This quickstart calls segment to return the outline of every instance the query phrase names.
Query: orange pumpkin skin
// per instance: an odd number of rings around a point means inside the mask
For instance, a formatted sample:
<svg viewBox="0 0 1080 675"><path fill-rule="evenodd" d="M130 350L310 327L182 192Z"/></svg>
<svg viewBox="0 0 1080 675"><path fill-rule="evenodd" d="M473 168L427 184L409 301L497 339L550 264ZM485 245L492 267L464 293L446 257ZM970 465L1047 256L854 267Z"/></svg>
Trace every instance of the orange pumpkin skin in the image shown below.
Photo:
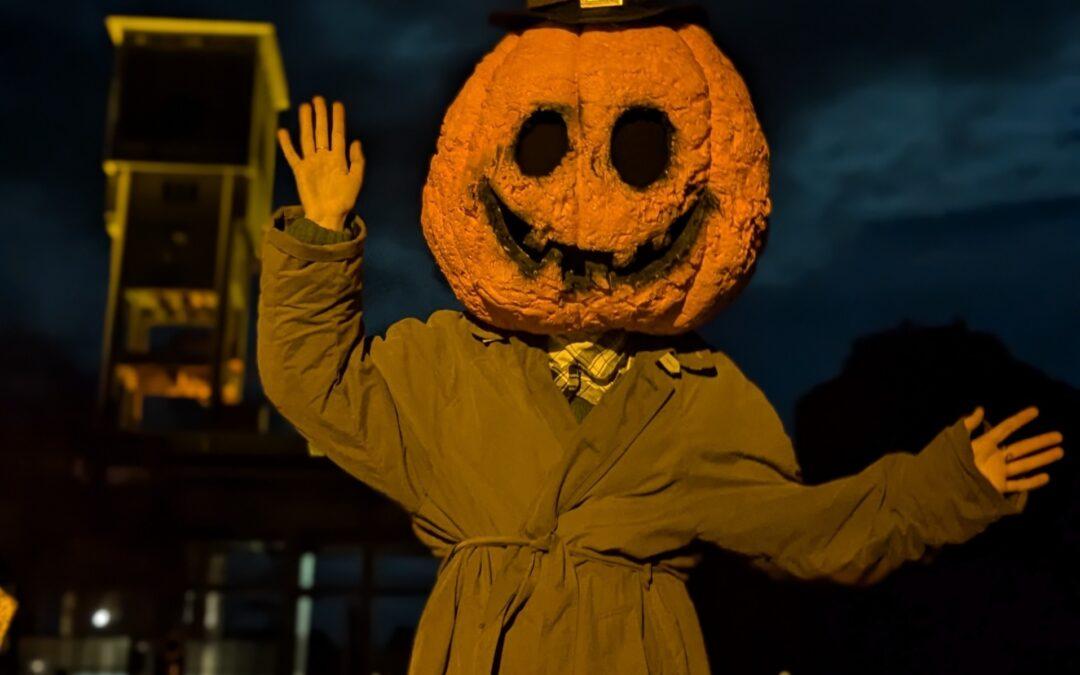
<svg viewBox="0 0 1080 675"><path fill-rule="evenodd" d="M749 278L764 241L770 207L767 145L742 79L703 28L691 25L572 29L545 25L507 36L482 60L447 113L424 190L422 220L425 238L457 297L474 316L496 327L542 334L564 334L620 329L652 334L676 334L700 327L736 296ZM623 112L639 105L663 110L672 127L670 161L662 177L644 189L625 184L611 162L612 127ZM570 149L550 175L526 176L514 160L514 143L525 120L540 109L558 111L565 119ZM590 269L569 279L555 257L529 262L498 225L503 218L530 226L534 244L611 254L615 267ZM647 249L654 240L665 257L633 274L620 275L618 264ZM683 233L672 243L663 240L677 231Z"/></svg>

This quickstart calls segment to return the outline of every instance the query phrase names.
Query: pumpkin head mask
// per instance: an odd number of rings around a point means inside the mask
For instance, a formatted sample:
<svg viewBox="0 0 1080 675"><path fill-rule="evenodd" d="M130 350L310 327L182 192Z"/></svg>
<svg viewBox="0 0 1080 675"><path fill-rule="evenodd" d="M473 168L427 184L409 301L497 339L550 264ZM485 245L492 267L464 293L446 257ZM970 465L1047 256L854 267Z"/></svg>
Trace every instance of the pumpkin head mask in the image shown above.
<svg viewBox="0 0 1080 675"><path fill-rule="evenodd" d="M744 83L704 29L695 25L540 25L508 35L482 60L447 113L424 192L422 221L426 240L457 297L477 318L501 328L546 334L622 329L652 334L675 334L701 326L738 293L749 277L764 238L769 210L767 147Z"/></svg>

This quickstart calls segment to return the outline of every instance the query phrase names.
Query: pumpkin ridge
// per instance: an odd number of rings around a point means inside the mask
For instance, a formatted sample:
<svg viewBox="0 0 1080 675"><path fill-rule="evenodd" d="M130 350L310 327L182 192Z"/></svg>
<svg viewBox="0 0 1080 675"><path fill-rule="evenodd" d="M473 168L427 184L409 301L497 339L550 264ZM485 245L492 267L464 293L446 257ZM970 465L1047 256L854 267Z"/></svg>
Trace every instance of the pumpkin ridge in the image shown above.
<svg viewBox="0 0 1080 675"><path fill-rule="evenodd" d="M466 138L457 137L458 148L445 148L439 143L430 164L433 170L438 161L445 165L447 155L464 154L466 163L475 150L476 131L480 126L480 119L490 94L490 85L507 58L518 46L519 38L513 34L505 37L495 49L479 62L458 93L444 119L443 127L440 131L440 141L446 134L446 128L463 123L461 119L468 118L472 129ZM429 236L430 227L422 227L430 248L436 253L436 262L443 269L442 257L460 260L460 241L455 227L446 227L447 214L444 206L434 206L432 216L440 221L440 230L449 230L453 252L440 243L440 237ZM461 284L469 293L475 293L475 281L461 280L459 274L446 274L447 280L455 291ZM441 192L457 182L444 174L441 184L435 191ZM466 99L472 88L479 88L483 93L475 102ZM429 205L428 190L432 183L429 170L429 178L425 186L425 208ZM453 265L460 269L464 266L459 262ZM511 47L503 49L498 48L508 43ZM443 195L440 200L444 205L447 200ZM422 212L421 222L426 221Z"/></svg>

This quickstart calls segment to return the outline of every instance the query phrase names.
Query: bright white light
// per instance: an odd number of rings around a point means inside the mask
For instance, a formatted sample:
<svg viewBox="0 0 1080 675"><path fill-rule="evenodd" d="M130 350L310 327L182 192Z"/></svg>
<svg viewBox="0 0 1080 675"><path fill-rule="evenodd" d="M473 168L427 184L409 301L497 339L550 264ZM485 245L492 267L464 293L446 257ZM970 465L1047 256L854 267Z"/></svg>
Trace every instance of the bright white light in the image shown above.
<svg viewBox="0 0 1080 675"><path fill-rule="evenodd" d="M31 672L37 674L45 673L47 664L42 658L37 658L30 661L29 668Z"/></svg>
<svg viewBox="0 0 1080 675"><path fill-rule="evenodd" d="M112 618L111 614L106 608L98 608L92 615L91 622L94 627L101 629L107 627Z"/></svg>

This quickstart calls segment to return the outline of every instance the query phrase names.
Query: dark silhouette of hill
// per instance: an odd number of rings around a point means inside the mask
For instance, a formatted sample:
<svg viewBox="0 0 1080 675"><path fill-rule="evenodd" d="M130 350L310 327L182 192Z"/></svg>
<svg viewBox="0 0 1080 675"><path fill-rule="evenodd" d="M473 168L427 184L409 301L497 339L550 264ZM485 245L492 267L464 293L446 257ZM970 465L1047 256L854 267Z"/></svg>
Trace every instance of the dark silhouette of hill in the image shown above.
<svg viewBox="0 0 1080 675"><path fill-rule="evenodd" d="M896 329L858 339L840 375L805 394L796 407L794 441L807 483L815 484L857 472L890 451L918 451L942 428L982 404L993 423L1033 403L1042 413L1027 434L1058 428L1065 436L1066 459L1054 466L1050 485L1032 494L1024 514L999 522L969 543L940 551L926 564L909 564L875 587L859 589L771 580L712 550L690 584L716 672L773 673L786 669L793 673L972 673L987 674L1080 672L1080 549L1077 526L1080 509L1075 458L1068 455L1079 430L1080 392L1016 359L996 337L971 330L962 323L930 328L904 323Z"/></svg>

